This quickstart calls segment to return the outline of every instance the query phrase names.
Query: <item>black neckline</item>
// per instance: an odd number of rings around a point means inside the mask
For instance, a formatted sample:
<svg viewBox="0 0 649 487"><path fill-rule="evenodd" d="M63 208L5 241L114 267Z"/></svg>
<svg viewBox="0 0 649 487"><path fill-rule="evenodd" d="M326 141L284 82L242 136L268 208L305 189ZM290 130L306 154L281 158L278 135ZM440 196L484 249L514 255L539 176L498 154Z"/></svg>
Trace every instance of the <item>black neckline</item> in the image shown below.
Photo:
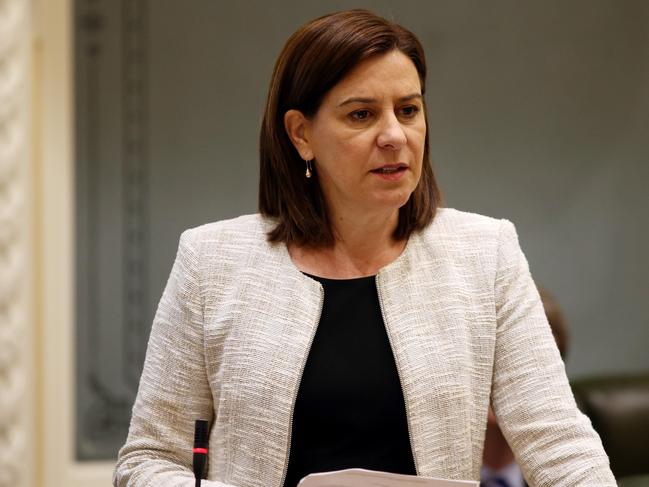
<svg viewBox="0 0 649 487"><path fill-rule="evenodd" d="M306 272L301 272L306 276L319 282L324 283L345 283L360 282L368 280L375 280L376 275L364 276L352 278L346 278L342 279L330 278L319 276L314 275Z"/></svg>

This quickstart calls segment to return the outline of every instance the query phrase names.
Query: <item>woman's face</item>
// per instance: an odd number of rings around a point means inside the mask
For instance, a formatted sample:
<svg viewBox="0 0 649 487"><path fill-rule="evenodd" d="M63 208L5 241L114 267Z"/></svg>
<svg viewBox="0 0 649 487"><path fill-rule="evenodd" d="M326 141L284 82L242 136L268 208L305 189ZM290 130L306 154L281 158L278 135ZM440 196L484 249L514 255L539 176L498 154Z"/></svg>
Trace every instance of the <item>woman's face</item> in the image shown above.
<svg viewBox="0 0 649 487"><path fill-rule="evenodd" d="M383 212L397 209L405 204L418 183L421 173L426 131L426 124L420 82L416 68L410 59L398 50L364 60L328 92L314 117L305 121L304 136L306 153L300 150L303 157L315 159L315 169L327 203L339 218L347 211L361 212Z"/></svg>

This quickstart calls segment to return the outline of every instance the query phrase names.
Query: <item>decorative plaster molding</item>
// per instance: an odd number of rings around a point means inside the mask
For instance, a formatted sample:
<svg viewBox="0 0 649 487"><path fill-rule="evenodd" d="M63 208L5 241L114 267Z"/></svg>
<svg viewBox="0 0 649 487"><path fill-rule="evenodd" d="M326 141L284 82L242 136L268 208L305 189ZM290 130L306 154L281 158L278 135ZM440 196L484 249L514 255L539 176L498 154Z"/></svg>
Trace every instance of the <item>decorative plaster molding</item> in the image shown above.
<svg viewBox="0 0 649 487"><path fill-rule="evenodd" d="M21 486L23 481L24 456L26 440L26 420L23 404L28 373L24 350L27 324L24 292L26 271L24 223L24 196L27 192L23 165L26 161L27 119L27 101L28 37L27 1L22 0L2 0L0 4L0 392L0 485Z"/></svg>
<svg viewBox="0 0 649 487"><path fill-rule="evenodd" d="M123 180L122 185L124 197L123 204L124 294L123 298L124 316L124 346L127 366L124 371L124 380L134 395L137 390L149 331L149 320L147 303L148 289L149 239L148 202L149 193L148 120L148 54L147 50L148 2L144 0L122 0L122 77L123 129L122 142Z"/></svg>

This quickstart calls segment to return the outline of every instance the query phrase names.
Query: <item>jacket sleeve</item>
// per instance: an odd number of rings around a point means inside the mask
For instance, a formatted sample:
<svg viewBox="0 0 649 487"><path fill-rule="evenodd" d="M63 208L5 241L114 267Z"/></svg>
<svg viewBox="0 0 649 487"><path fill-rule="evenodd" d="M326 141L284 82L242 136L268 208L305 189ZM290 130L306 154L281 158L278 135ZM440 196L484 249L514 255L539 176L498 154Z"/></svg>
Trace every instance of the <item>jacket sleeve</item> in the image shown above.
<svg viewBox="0 0 649 487"><path fill-rule="evenodd" d="M617 486L599 437L592 427L589 419L577 409L566 375L565 370L545 315L539 294L530 274L528 264L519 246L517 235L512 223L503 219L500 226L498 257L495 285L495 298L497 323L492 392L492 404L502 430L531 486Z"/></svg>
<svg viewBox="0 0 649 487"><path fill-rule="evenodd" d="M145 362L133 411L127 441L120 451L113 477L113 485L117 487L193 487L192 455L194 420L199 419L211 419L213 414L212 396L206 373L203 340L203 309L198 274L198 254L193 247L191 230L182 234L174 264L155 316L148 344ZM206 480L201 483L207 487L227 487L222 483Z"/></svg>

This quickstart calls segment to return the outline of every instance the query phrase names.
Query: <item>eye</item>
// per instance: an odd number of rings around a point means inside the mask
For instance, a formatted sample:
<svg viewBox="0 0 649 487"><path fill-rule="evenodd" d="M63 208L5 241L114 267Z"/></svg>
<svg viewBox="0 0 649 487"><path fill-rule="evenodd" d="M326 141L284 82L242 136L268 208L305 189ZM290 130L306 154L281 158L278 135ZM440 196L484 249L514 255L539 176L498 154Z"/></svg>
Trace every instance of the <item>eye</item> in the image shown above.
<svg viewBox="0 0 649 487"><path fill-rule="evenodd" d="M353 121L357 121L359 122L368 120L371 116L372 114L370 110L366 109L361 109L353 112L349 114L350 119Z"/></svg>
<svg viewBox="0 0 649 487"><path fill-rule="evenodd" d="M418 106L414 105L409 105L402 107L400 110L402 116L406 118L413 118L420 112L420 108Z"/></svg>

